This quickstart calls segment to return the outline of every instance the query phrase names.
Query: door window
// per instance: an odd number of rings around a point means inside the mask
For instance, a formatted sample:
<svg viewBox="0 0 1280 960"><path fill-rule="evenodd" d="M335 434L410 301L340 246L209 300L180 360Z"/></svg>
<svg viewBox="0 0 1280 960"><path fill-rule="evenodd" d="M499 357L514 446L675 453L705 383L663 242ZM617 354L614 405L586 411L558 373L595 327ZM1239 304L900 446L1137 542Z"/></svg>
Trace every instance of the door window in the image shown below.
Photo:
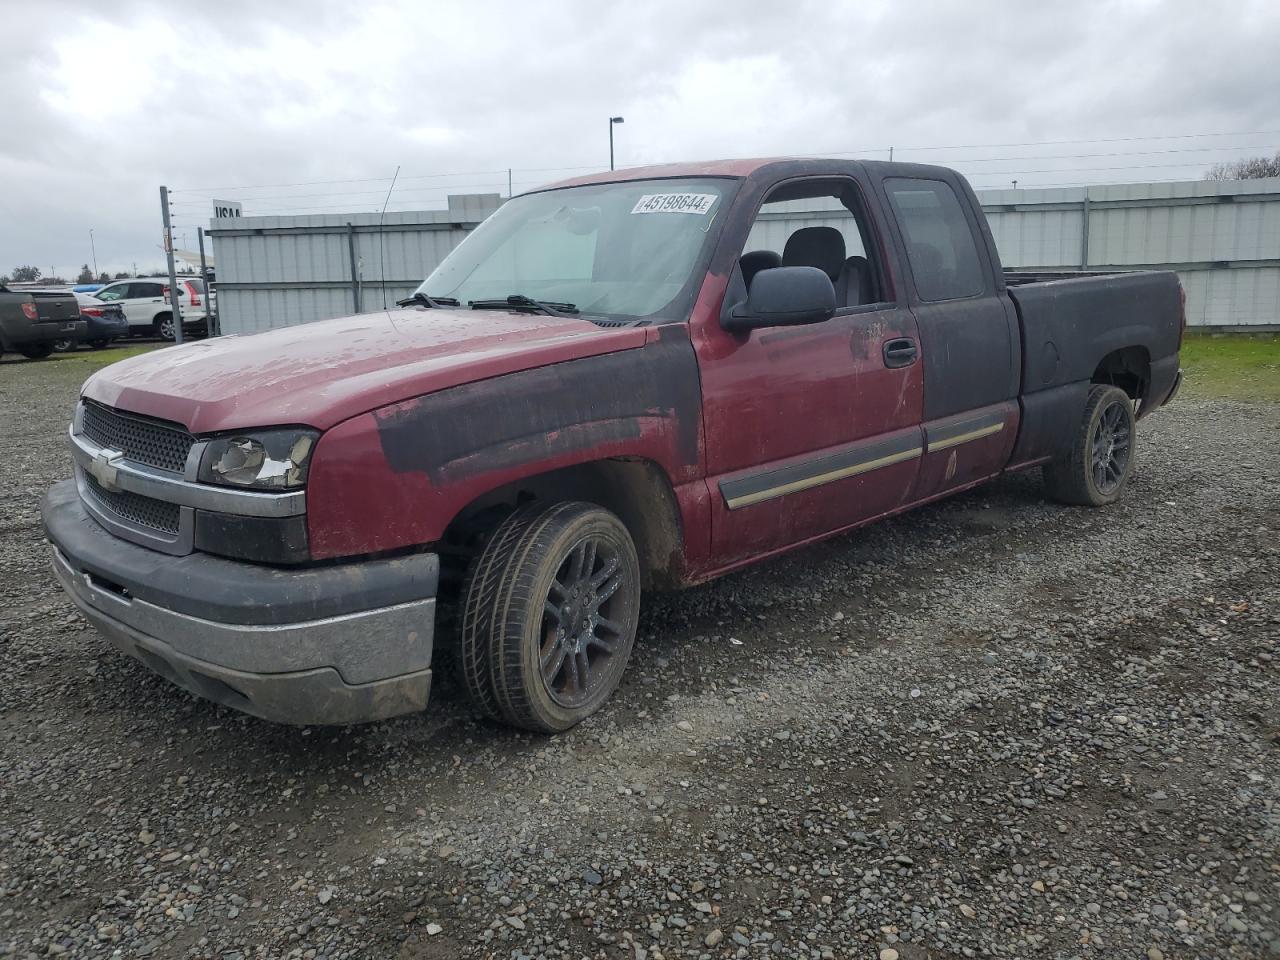
<svg viewBox="0 0 1280 960"><path fill-rule="evenodd" d="M128 299L133 299L156 298L162 297L164 288L162 284L147 282L135 282L129 285Z"/></svg>
<svg viewBox="0 0 1280 960"><path fill-rule="evenodd" d="M845 178L822 178L788 182L774 188L760 206L740 260L744 282L749 286L758 270L776 266L813 266L825 270L835 286L837 310L883 302L881 271L866 251L876 248L870 241L862 205L854 182Z"/></svg>
<svg viewBox="0 0 1280 960"><path fill-rule="evenodd" d="M119 284L119 285L108 287L101 290L93 295L98 299L105 302L118 301L126 298L128 290L129 284Z"/></svg>
<svg viewBox="0 0 1280 960"><path fill-rule="evenodd" d="M896 218L901 228L912 273L921 300L932 302L973 297L983 292L985 285L983 269L974 236L959 200L951 186L943 181L919 179L892 178L885 181Z"/></svg>

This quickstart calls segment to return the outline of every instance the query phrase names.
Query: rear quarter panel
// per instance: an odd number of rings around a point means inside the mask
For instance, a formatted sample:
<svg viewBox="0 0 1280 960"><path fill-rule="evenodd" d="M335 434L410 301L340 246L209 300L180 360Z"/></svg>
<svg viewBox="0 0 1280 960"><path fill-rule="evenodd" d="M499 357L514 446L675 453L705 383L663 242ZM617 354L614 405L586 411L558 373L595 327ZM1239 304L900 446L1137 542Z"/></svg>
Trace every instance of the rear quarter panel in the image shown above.
<svg viewBox="0 0 1280 960"><path fill-rule="evenodd" d="M1008 291L1017 308L1023 335L1023 392L1027 394L1090 378L1103 358L1116 350L1136 346L1146 349L1152 364L1178 356L1181 321L1180 284L1174 272L1142 272L1061 280L1011 287Z"/></svg>
<svg viewBox="0 0 1280 960"><path fill-rule="evenodd" d="M1023 337L1022 424L1011 464L1016 469L1063 453L1071 441L1088 394L1093 375L1104 358L1118 350L1137 347L1145 351L1150 363L1150 379L1142 407L1143 412L1167 396L1177 374L1182 311L1180 285L1173 272L1143 272L1058 280L1009 287L1008 292L1017 309Z"/></svg>

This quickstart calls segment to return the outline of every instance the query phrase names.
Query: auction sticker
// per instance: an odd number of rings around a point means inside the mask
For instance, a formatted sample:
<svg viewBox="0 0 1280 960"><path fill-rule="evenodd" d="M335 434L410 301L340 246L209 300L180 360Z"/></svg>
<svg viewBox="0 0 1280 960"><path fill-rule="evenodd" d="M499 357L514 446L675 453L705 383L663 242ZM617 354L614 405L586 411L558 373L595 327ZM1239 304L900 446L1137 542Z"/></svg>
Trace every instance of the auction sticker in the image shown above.
<svg viewBox="0 0 1280 960"><path fill-rule="evenodd" d="M717 195L693 193L671 193L669 194L654 194L641 196L633 208L631 214L676 213L707 215L717 198Z"/></svg>

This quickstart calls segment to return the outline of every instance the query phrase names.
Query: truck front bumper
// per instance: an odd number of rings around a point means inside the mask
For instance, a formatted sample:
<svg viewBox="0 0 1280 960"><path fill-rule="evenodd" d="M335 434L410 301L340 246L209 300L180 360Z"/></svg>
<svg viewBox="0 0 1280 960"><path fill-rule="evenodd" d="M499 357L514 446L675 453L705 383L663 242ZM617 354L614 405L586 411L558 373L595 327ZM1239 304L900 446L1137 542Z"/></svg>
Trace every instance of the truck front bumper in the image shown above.
<svg viewBox="0 0 1280 960"><path fill-rule="evenodd" d="M263 567L196 553L174 558L118 539L99 526L83 507L72 480L52 486L43 503L44 526L52 546L52 566L62 586L91 623L118 648L191 693L268 720L296 724L344 724L381 719L424 709L429 695L439 560L434 553L304 569Z"/></svg>

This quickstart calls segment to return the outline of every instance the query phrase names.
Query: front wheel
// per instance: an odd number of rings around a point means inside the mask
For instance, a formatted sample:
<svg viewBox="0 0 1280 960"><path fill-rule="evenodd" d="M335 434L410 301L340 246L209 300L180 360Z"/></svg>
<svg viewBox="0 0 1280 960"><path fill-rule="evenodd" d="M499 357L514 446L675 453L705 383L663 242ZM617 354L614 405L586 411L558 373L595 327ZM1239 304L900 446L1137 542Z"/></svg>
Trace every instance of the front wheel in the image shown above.
<svg viewBox="0 0 1280 960"><path fill-rule="evenodd" d="M618 686L631 652L638 624L641 573L634 544L624 524L613 513L583 501L533 505L517 510L499 525L470 569L464 594L458 667L471 700L485 713L512 725L546 734L566 730L597 711Z"/></svg>
<svg viewBox="0 0 1280 960"><path fill-rule="evenodd" d="M1136 425L1132 401L1121 388L1103 384L1092 386L1069 454L1047 464L1042 470L1050 497L1068 504L1102 506L1115 502L1121 495L1133 471L1135 459Z"/></svg>
<svg viewBox="0 0 1280 960"><path fill-rule="evenodd" d="M66 338L53 341L53 350L60 353L69 352L75 349L76 345L76 341L69 338Z"/></svg>
<svg viewBox="0 0 1280 960"><path fill-rule="evenodd" d="M99 350L106 348L111 343L110 338L95 338L89 341L89 344L92 349Z"/></svg>
<svg viewBox="0 0 1280 960"><path fill-rule="evenodd" d="M167 341L175 341L174 322L173 317L171 313L164 313L156 317L154 321L154 331L157 336Z"/></svg>

